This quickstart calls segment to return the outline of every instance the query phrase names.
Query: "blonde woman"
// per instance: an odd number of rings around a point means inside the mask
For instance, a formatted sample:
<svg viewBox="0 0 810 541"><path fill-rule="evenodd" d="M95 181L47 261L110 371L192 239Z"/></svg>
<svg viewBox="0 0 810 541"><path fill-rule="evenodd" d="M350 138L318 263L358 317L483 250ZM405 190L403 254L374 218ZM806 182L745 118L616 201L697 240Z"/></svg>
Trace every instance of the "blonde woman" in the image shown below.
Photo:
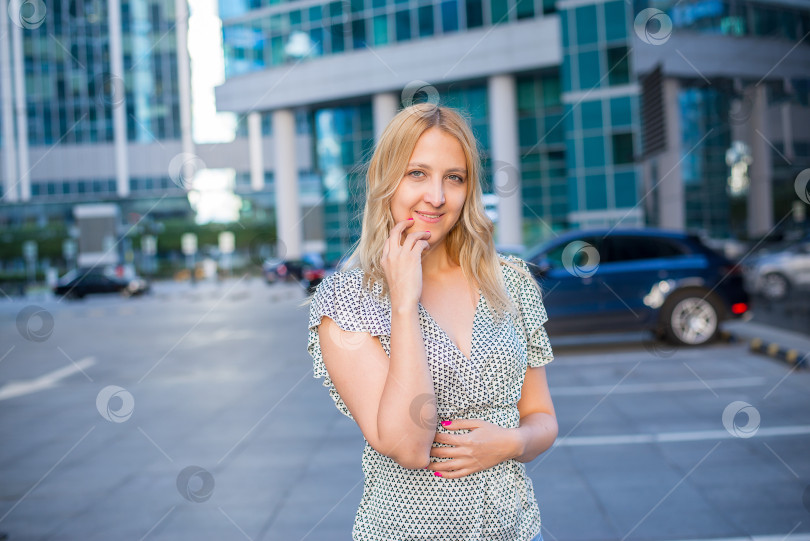
<svg viewBox="0 0 810 541"><path fill-rule="evenodd" d="M543 324L547 318L538 288L522 259L496 254L493 241L493 225L482 208L478 146L465 119L452 109L431 104L417 104L401 110L387 126L367 167L367 193L360 242L340 270L320 284L310 304L308 352L313 356L315 377L322 377L339 410L357 423L366 441L362 459L364 489L353 526L353 540L473 540L528 541L541 539L540 513L525 465L552 446L558 430L544 367L554 357Z"/></svg>

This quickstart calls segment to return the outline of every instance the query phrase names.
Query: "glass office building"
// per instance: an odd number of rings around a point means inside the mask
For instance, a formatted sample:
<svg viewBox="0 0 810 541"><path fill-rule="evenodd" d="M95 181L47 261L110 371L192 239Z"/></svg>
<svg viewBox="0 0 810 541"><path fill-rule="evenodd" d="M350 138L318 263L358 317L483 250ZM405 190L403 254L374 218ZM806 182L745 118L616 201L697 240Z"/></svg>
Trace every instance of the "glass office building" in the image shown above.
<svg viewBox="0 0 810 541"><path fill-rule="evenodd" d="M185 43L178 39L179 27L174 0L137 0L117 2L86 1L51 1L31 13L30 9L35 3L22 3L20 15L9 12L0 41L2 72L0 120L0 167L2 198L0 217L6 227L31 221L72 220L71 209L75 203L105 201L118 203L124 213L149 214L154 217L191 214L185 188L173 178L168 163L191 137L181 120L182 101L189 101L189 90L184 88L178 64L189 61ZM4 17L8 2L3 2Z"/></svg>
<svg viewBox="0 0 810 541"><path fill-rule="evenodd" d="M286 177L272 176L275 191L283 184L295 209L277 218L294 231L285 245L295 251L317 250L336 260L358 239L364 193L362 165L372 151L375 137L399 108L414 101L431 100L465 110L482 147L484 192L495 194L499 243L531 245L569 227L650 225L700 231L716 237L760 235L774 226L794 200L785 186L808 164L809 125L810 5L794 0L432 0L354 0L306 3L256 0L221 3L227 80L217 91L218 108L272 124L276 114L308 116L307 130L281 133L280 137L297 138L296 163L284 168ZM736 141L748 149L748 186L741 191L730 190L727 152ZM319 194L296 200L302 178L319 179ZM500 174L519 178L517 194L500 192L497 185ZM271 170L287 159L277 144L269 156ZM321 230L305 225L320 214ZM753 48L758 54L743 56L739 52ZM245 137L261 137L244 128Z"/></svg>
<svg viewBox="0 0 810 541"><path fill-rule="evenodd" d="M809 166L810 6L802 0L365 0L319 1L240 0L220 2L226 81L216 89L217 109L237 114L236 141L198 146L191 141L184 5L167 0L47 2L44 18L6 18L0 33L0 137L0 217L5 225L68 216L74 202L103 200L119 202L125 214L191 215L186 189L171 161L190 154L207 168L234 170L234 189L246 202L242 211L275 219L281 248L290 256L317 250L331 260L342 256L358 238L364 193L363 168L383 127L403 105L428 99L459 108L467 115L482 149L484 188L501 245L530 245L573 227L655 225L677 229L697 229L716 237L761 235L781 222L797 198L792 184L798 172ZM747 170L742 189L730 190L729 148L742 148Z"/></svg>

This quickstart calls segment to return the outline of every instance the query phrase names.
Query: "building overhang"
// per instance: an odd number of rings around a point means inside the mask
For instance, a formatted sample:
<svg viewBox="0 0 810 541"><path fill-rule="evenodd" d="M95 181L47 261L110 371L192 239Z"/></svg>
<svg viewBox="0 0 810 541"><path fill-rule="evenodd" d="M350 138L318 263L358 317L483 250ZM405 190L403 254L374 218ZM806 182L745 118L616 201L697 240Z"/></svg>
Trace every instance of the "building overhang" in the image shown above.
<svg viewBox="0 0 810 541"><path fill-rule="evenodd" d="M545 17L380 47L321 57L233 77L215 89L217 110L241 114L314 104L323 104L385 92L398 92L420 80L434 86L461 80L478 79L502 73L511 73L558 66L562 63L562 55L559 16L550 15Z"/></svg>
<svg viewBox="0 0 810 541"><path fill-rule="evenodd" d="M664 76L693 79L732 78L736 77L758 81L763 79L806 78L810 64L810 48L785 40L748 36L742 37L706 34L676 29L666 42L659 44L647 44L637 37L633 37L633 52L634 70L639 74L648 73L660 65Z"/></svg>

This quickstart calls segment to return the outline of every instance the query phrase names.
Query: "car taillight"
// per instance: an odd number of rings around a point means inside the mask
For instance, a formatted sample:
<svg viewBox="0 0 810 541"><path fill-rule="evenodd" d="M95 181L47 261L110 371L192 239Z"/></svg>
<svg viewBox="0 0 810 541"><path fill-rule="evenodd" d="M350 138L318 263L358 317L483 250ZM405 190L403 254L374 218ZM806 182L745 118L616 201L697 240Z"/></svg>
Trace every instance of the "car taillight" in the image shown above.
<svg viewBox="0 0 810 541"><path fill-rule="evenodd" d="M745 303L734 303L731 308L732 313L736 315L737 315L745 313L748 309L748 305Z"/></svg>
<svg viewBox="0 0 810 541"><path fill-rule="evenodd" d="M285 276L287 272L287 268L285 264L280 264L277 268L277 274L280 276Z"/></svg>
<svg viewBox="0 0 810 541"><path fill-rule="evenodd" d="M320 278L324 278L324 271L319 269L313 269L304 271L304 276L306 280L311 281Z"/></svg>

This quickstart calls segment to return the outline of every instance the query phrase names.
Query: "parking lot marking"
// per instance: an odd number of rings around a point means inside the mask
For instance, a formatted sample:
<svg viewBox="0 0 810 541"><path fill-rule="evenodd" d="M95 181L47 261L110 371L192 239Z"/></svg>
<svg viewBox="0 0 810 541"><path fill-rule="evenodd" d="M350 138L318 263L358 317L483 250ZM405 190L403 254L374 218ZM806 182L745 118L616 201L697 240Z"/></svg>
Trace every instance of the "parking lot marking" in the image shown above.
<svg viewBox="0 0 810 541"><path fill-rule="evenodd" d="M708 440L737 439L726 430L705 430L701 431L675 432L651 434L634 434L607 436L594 436L564 437L557 440L554 445L571 447L580 446L617 445L653 443L684 442ZM779 427L760 427L753 438L805 435L810 434L810 425L795 425Z"/></svg>
<svg viewBox="0 0 810 541"><path fill-rule="evenodd" d="M695 390L706 390L706 382L713 388L730 388L760 386L767 381L762 377L745 377L741 378L728 378L711 380L674 382L652 383L624 384L619 388L611 385L585 386L551 387L552 397L563 396L603 395L609 392L613 394L624 394L654 392L669 392Z"/></svg>
<svg viewBox="0 0 810 541"><path fill-rule="evenodd" d="M22 381L13 381L1 387L0 388L0 400L3 400L29 394L54 387L62 380L78 372L84 372L85 369L95 364L96 360L92 357L87 357L68 366L56 370L34 379Z"/></svg>
<svg viewBox="0 0 810 541"><path fill-rule="evenodd" d="M810 534L800 534L796 535L788 534L775 534L777 535L752 536L729 538L712 538L676 540L679 541L810 541Z"/></svg>

